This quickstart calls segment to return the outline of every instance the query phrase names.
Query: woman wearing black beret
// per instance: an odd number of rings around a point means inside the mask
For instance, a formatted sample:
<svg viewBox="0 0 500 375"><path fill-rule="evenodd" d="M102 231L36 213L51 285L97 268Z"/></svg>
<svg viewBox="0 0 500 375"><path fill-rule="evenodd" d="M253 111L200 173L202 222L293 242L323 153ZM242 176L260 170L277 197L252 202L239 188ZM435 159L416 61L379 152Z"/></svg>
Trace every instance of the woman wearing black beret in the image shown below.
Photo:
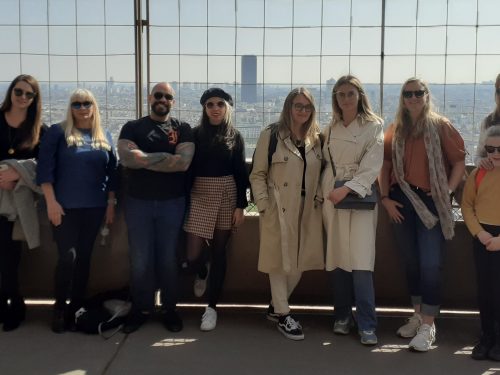
<svg viewBox="0 0 500 375"><path fill-rule="evenodd" d="M184 229L187 233L187 260L197 273L194 286L194 294L200 297L204 294L208 280L208 305L202 317L200 329L205 332L215 329L217 318L216 306L222 291L226 270L226 246L233 230L244 222L244 210L247 205L246 190L249 183L245 160L245 150L243 137L232 123L232 111L233 101L231 95L219 88L210 88L204 92L200 100L203 110L200 123L193 131L196 149L192 165L194 183L191 192L191 202ZM211 262L206 264L202 251L206 243L210 246Z"/></svg>

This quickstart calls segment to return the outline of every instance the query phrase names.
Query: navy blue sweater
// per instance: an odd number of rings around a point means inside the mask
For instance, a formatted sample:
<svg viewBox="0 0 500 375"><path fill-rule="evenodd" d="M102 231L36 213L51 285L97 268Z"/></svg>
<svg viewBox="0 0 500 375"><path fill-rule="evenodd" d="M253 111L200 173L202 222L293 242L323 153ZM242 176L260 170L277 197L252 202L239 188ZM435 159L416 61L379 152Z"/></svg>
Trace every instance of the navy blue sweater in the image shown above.
<svg viewBox="0 0 500 375"><path fill-rule="evenodd" d="M103 207L107 206L107 192L116 191L117 175L117 160L114 148L110 151L91 148L91 135L90 130L80 130L83 135L84 145L78 147L74 146L68 147L63 129L60 124L55 124L50 127L41 140L37 170L37 184L52 183L57 201L64 208L80 208ZM111 135L106 130L106 136L110 145L113 145Z"/></svg>

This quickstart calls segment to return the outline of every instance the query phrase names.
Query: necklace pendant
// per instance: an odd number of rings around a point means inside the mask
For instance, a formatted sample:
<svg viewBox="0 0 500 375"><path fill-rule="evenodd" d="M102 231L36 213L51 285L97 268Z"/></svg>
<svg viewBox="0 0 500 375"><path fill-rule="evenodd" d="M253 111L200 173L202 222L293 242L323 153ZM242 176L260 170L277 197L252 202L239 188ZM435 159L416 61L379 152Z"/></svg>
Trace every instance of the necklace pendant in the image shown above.
<svg viewBox="0 0 500 375"><path fill-rule="evenodd" d="M14 148L10 147L12 148L9 148L7 152L9 155L13 155L15 152Z"/></svg>

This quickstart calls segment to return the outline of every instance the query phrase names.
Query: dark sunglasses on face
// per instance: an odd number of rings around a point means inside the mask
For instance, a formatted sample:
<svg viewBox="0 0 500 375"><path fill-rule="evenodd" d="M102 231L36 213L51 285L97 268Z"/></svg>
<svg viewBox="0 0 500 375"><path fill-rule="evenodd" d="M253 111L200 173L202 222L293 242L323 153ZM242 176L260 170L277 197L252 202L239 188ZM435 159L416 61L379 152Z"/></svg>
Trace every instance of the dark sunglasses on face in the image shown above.
<svg viewBox="0 0 500 375"><path fill-rule="evenodd" d="M496 146L486 145L484 147L486 152L489 153L494 153L496 150L499 154L500 152L500 146Z"/></svg>
<svg viewBox="0 0 500 375"><path fill-rule="evenodd" d="M496 90L495 90L497 95L499 95L500 97L500 88L496 88Z"/></svg>
<svg viewBox="0 0 500 375"><path fill-rule="evenodd" d="M211 109L215 107L216 106L220 108L223 108L225 105L223 101L218 101L220 102L208 102L205 104L206 108Z"/></svg>
<svg viewBox="0 0 500 375"><path fill-rule="evenodd" d="M155 92L153 95L153 97L157 100L162 100L160 99L164 98L169 101L170 101L174 99L174 96L172 94L160 92Z"/></svg>
<svg viewBox="0 0 500 375"><path fill-rule="evenodd" d="M300 103L294 103L293 106L294 109L299 112L305 111L306 112L310 112L313 110L313 106L310 104L304 105Z"/></svg>
<svg viewBox="0 0 500 375"><path fill-rule="evenodd" d="M77 110L81 109L83 107L84 109L88 109L93 105L92 102L89 101L79 102L76 101L71 103L71 108Z"/></svg>
<svg viewBox="0 0 500 375"><path fill-rule="evenodd" d="M16 97L20 97L24 95L28 100L29 100L33 99L36 95L36 93L35 92L25 91L19 88L15 88L14 87L13 92Z"/></svg>
<svg viewBox="0 0 500 375"><path fill-rule="evenodd" d="M421 90L409 91L405 90L402 94L404 98L408 98L406 99L412 98L413 94L416 98L422 98L426 93L426 91L425 90Z"/></svg>

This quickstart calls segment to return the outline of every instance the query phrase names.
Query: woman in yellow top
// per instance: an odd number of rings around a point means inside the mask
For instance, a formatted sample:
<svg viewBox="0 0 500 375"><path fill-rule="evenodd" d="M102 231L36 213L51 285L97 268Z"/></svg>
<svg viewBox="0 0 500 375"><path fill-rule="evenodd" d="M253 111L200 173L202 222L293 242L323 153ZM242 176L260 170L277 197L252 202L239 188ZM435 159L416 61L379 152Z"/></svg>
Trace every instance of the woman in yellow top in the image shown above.
<svg viewBox="0 0 500 375"><path fill-rule="evenodd" d="M476 168L467 179L462 200L462 212L464 220L469 230L474 237L473 248L476 270L478 299L480 314L482 334L479 342L472 351L472 358L479 360L489 358L500 362L500 334L497 330L500 326L500 202L498 198L498 191L500 191L500 126L489 127L486 133L484 149L493 169L486 170L482 168Z"/></svg>

